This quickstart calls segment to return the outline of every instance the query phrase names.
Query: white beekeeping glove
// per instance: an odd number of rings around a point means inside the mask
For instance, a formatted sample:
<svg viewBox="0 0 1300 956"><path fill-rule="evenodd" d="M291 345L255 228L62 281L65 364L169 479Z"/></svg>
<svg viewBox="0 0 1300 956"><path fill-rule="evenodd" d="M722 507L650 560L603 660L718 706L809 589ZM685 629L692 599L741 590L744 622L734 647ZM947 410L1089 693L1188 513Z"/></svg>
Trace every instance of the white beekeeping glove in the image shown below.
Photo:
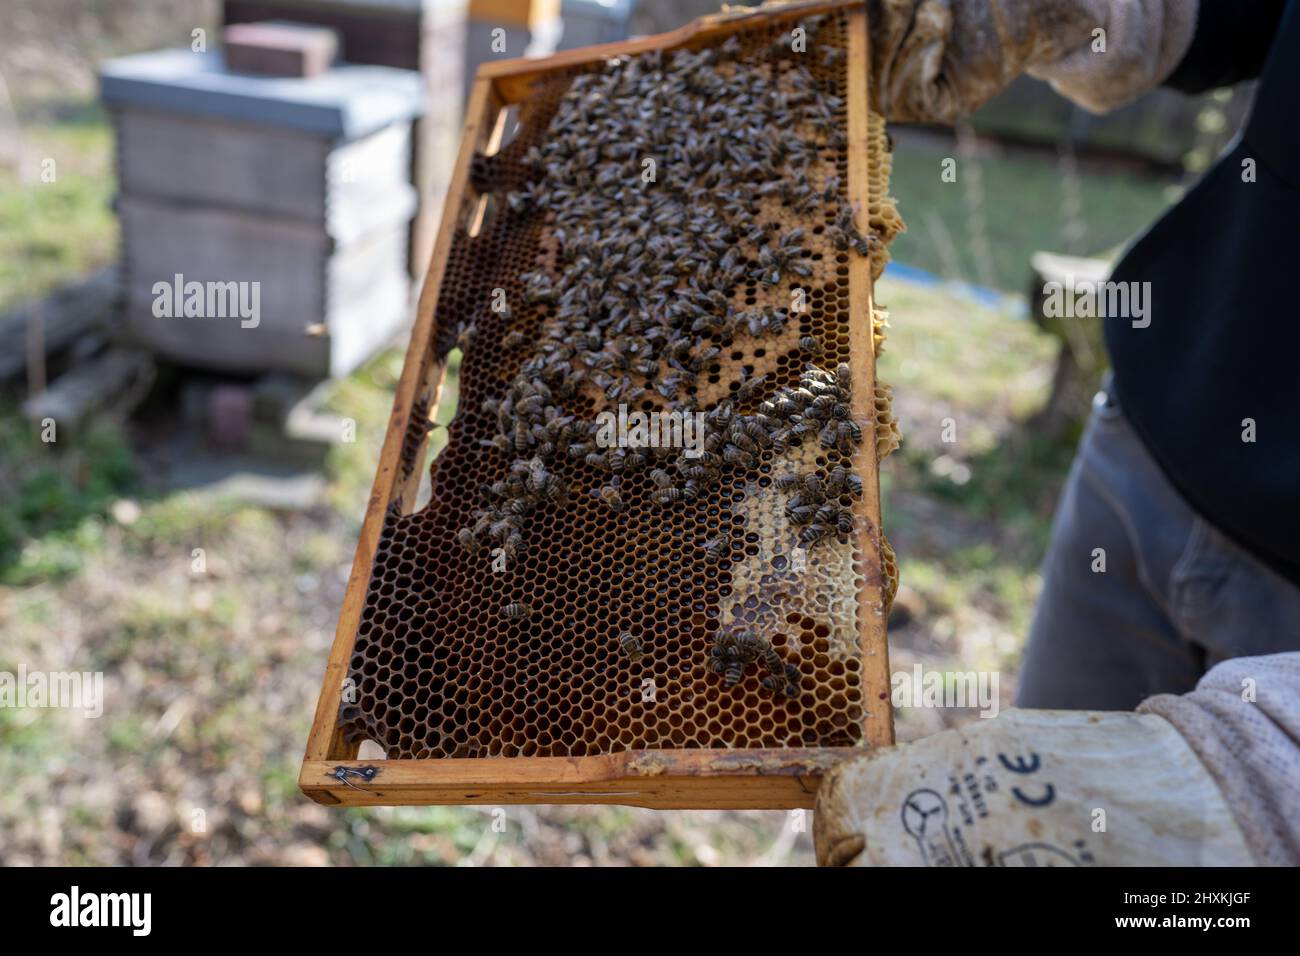
<svg viewBox="0 0 1300 956"><path fill-rule="evenodd" d="M1052 83L1059 92L1091 110L1101 112L1117 107L1163 82L1181 62L1194 37L1198 0L872 0L867 8L872 41L872 86L878 109L888 120L951 123L973 111L1025 72Z"/></svg>
<svg viewBox="0 0 1300 956"><path fill-rule="evenodd" d="M818 863L825 865L1030 866L1105 865L1250 865L1255 861L1214 778L1169 722L1155 715L1074 711L1014 710L899 747L864 753L835 767L819 788L814 828Z"/></svg>

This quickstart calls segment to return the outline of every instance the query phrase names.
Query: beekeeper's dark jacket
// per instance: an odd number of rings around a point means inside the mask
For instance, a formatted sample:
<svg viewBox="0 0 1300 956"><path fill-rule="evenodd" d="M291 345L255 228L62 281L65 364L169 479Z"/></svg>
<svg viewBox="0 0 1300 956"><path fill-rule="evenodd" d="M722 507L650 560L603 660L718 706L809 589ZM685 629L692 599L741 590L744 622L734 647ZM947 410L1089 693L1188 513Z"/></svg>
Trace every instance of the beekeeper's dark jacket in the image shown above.
<svg viewBox="0 0 1300 956"><path fill-rule="evenodd" d="M1300 258L1300 0L1202 0L1193 46L1166 85L1192 93L1260 77L1254 108L1240 137L1201 181L1130 248L1111 276L1115 282L1150 282L1149 327L1134 327L1132 316L1107 315L1105 329L1120 404L1169 479L1207 520L1300 586Z"/></svg>

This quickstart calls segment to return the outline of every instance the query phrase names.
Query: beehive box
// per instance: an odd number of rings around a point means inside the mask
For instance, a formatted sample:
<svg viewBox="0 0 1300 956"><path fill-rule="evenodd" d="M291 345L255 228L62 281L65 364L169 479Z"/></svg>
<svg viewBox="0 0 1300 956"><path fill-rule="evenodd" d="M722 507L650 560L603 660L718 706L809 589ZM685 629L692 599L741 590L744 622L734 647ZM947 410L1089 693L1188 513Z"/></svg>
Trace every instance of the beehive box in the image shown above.
<svg viewBox="0 0 1300 956"><path fill-rule="evenodd" d="M896 580L880 524L877 460L896 445L897 433L873 369L884 326L872 306L872 284L887 260L885 245L901 225L886 195L889 162L883 125L869 110L866 20L862 6L832 1L722 14L662 36L485 67L476 81L447 207L406 361L300 777L303 792L325 804L612 803L653 807L810 808L823 770L852 751L892 743L885 619ZM626 511L615 515L591 492L611 480L583 459L553 465L575 493L531 518L521 556L504 572L456 543L457 530L473 523L482 485L503 478L511 458L493 447L497 424L487 408L507 391L529 350L544 338L553 309L527 303L521 273L555 266L555 215L512 211L511 194L537 175L528 150L542 142L574 79L609 67L612 58L678 50L701 51L738 39L735 62L756 64L804 18L821 15L815 76L840 98L810 172L839 205L856 205L858 226L871 233L870 256L834 247L832 210L798 211L777 196L761 205L777 231L804 226L811 274L770 287L750 276L733 289L737 309L785 301L797 285L808 300L778 335L724 335L719 353L692 385L698 407L713 408L745 378L766 374L767 393L797 385L812 339L824 367L847 363L861 443L841 455L808 441L779 456L768 448L748 466L730 469L697 500L661 508L646 471L620 476ZM849 464L863 480L862 495L840 499L854 517L852 533L801 552L776 478L794 469L827 471L835 463ZM712 670L710 654L718 634L737 627L754 631L798 671L794 697L766 692L752 668L734 687ZM449 353L472 318L476 331L459 369L459 406L446 447L430 465L431 499L416 509L425 445ZM569 404L588 415L600 406L585 385ZM620 634L640 634L644 657L621 653ZM357 760L364 738L379 744L388 759ZM513 305L507 315L487 309L496 289ZM728 546L721 560L711 561L704 544L722 538ZM511 604L527 604L534 613L516 618Z"/></svg>
<svg viewBox="0 0 1300 956"><path fill-rule="evenodd" d="M409 319L408 229L418 201L410 180L411 122L424 108L420 80L414 72L374 66L341 65L311 78L260 77L229 72L220 54L171 49L110 60L102 65L102 93L115 125L127 333L141 345L182 363L237 372L284 371L319 377L345 374L365 360ZM258 295L259 315L247 323L227 307L214 315L179 317L174 309L157 309L160 282L165 287L199 283L227 289L243 282Z"/></svg>
<svg viewBox="0 0 1300 956"><path fill-rule="evenodd" d="M415 124L410 160L410 177L419 193L419 210L411 225L410 274L420 279L428 263L461 126L464 88L464 62L467 33L466 14L469 0L223 0L223 22L229 24L277 20L323 26L335 31L339 35L342 59L350 63L392 67L421 74L428 108Z"/></svg>

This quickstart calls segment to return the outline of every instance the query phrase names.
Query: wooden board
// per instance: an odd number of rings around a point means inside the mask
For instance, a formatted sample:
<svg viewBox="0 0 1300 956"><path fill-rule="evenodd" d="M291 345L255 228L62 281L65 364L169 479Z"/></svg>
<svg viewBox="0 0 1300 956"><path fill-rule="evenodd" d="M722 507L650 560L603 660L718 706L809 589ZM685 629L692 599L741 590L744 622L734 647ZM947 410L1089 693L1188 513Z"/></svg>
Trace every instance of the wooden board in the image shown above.
<svg viewBox="0 0 1300 956"><path fill-rule="evenodd" d="M822 1L706 18L676 32L629 42L571 51L546 60L505 62L483 67L472 92L446 213L442 221L360 539L299 780L303 792L320 803L363 805L478 803L607 803L666 808L708 807L761 808L813 807L818 781L826 768L855 750L848 747L753 749L660 749L577 757L448 758L358 761L356 744L348 743L338 729L340 701L386 515L393 506L410 511L421 475L403 466L403 453L414 411L436 406L444 369L432 345L436 330L435 314L452 243L477 201L469 184L470 161L502 136L504 109L529 97L533 82L555 71L596 64L611 56L714 42L753 23L844 9L848 18L848 193L855 205L868 207L868 38L865 12L861 4ZM868 520L858 594L863 686L868 692L862 739L864 747L893 743L882 587L879 493L872 435L868 435L859 452L866 493L861 512ZM872 340L871 264L856 257L850 268L855 416L868 419L875 382Z"/></svg>

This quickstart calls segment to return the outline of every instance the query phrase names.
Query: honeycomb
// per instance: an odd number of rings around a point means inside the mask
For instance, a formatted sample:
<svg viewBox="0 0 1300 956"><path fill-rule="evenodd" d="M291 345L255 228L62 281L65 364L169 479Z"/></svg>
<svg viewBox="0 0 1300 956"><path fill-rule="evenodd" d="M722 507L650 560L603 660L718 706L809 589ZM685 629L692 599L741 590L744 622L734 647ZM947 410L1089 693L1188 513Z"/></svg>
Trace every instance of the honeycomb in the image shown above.
<svg viewBox="0 0 1300 956"><path fill-rule="evenodd" d="M849 459L810 440L779 455L767 448L751 468L729 470L698 499L666 508L651 502L656 487L645 470L623 476L619 489L627 510L615 515L590 493L608 479L581 459L557 461L554 468L575 492L567 503L532 514L520 554L506 570L494 570L491 556L459 547L456 533L473 522L483 486L503 477L512 457L490 446L497 425L482 403L502 396L518 372L527 349L503 347L506 342L536 342L554 306L526 304L521 274L557 267L553 219L542 213L508 216L506 197L536 176L524 156L544 138L570 84L587 66L549 72L518 110L518 133L493 155L473 158L471 187L448 258L436 308L432 354L439 361L458 343L463 347L457 415L448 427L448 444L429 466L431 500L412 515L391 507L380 537L348 671L357 697L340 708L339 727L350 740L373 739L393 758L577 757L636 750L696 748L789 748L851 745L862 739L865 689L859 640L859 590L872 583L892 592L892 559L874 582L862 578L874 528L859 500L839 499L859 513L855 534L802 549L775 482L781 474L825 472ZM789 307L793 290L806 298L780 334L761 337L713 335L720 352L688 390L701 408L736 395L742 381L766 374L766 392L796 385L811 356L801 344L814 339L818 365L850 364L849 257L829 239L834 211L797 212L775 196L762 201L761 216L783 229L804 226L813 275L770 287L749 278L735 287L735 308ZM762 635L798 673L794 697L765 693L754 669L733 687L709 670L709 653L721 629L744 626ZM871 228L870 261L874 278L889 259L884 246L903 225L887 195L889 159L883 120L870 117L871 202L856 221ZM886 388L865 401L875 416L861 422L866 448L886 455L898 442ZM736 62L761 67L791 25L770 22L745 26ZM840 199L847 200L848 155L841 145L820 150L812 164L820 183L838 175ZM825 56L811 66L817 80L847 99L845 57ZM401 460L408 473L428 427L427 404L412 413ZM818 32L818 45L845 48L847 17L839 12L827 15ZM600 396L586 388L567 404L589 419L601 408ZM718 561L707 558L703 544L720 537L729 544ZM507 314L484 309L498 289L512 306ZM884 343L885 315L871 315L876 350ZM644 412L667 407L652 390L639 403ZM474 316L473 340L460 336ZM848 125L843 105L834 121ZM876 478L858 462L864 481Z"/></svg>

